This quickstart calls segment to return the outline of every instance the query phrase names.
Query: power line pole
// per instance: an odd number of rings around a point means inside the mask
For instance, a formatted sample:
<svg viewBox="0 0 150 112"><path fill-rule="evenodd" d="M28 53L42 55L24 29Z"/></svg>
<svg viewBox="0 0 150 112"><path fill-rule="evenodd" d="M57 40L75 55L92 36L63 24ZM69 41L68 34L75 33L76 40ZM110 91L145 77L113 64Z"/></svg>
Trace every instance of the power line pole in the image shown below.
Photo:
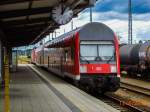
<svg viewBox="0 0 150 112"><path fill-rule="evenodd" d="M128 19L128 44L132 44L132 5L131 0L129 0L128 3L128 15L129 13L128 17L129 21Z"/></svg>
<svg viewBox="0 0 150 112"><path fill-rule="evenodd" d="M49 42L50 40L50 32L49 34Z"/></svg>
<svg viewBox="0 0 150 112"><path fill-rule="evenodd" d="M71 30L73 30L73 24L74 26L73 21L73 19L71 22Z"/></svg>
<svg viewBox="0 0 150 112"><path fill-rule="evenodd" d="M92 7L90 7L90 22L92 22Z"/></svg>
<svg viewBox="0 0 150 112"><path fill-rule="evenodd" d="M55 32L55 39L57 36L56 32L57 33L55 30L54 34Z"/></svg>
<svg viewBox="0 0 150 112"><path fill-rule="evenodd" d="M66 33L65 29L64 28L64 33Z"/></svg>
<svg viewBox="0 0 150 112"><path fill-rule="evenodd" d="M52 32L52 41L54 38L54 32Z"/></svg>

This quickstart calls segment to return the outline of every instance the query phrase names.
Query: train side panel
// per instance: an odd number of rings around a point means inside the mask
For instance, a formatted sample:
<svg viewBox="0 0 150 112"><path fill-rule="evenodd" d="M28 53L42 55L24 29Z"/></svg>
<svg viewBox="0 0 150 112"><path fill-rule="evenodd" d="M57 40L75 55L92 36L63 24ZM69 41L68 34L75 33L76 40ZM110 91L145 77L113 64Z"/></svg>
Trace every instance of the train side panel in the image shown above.
<svg viewBox="0 0 150 112"><path fill-rule="evenodd" d="M51 70L53 72L54 72L59 75L65 77L63 76L67 76L74 79L79 79L79 69L77 65L78 62L79 64L78 58L77 60L76 52L77 52L79 51L74 52L74 51L78 45L79 44L76 40L77 35L75 35L73 36L68 39L63 43L60 43L54 46L52 46L49 48L45 48L44 51L44 66ZM64 46L61 46L62 45Z"/></svg>
<svg viewBox="0 0 150 112"><path fill-rule="evenodd" d="M35 64L36 63L36 59L35 48L34 48L31 53L31 63Z"/></svg>

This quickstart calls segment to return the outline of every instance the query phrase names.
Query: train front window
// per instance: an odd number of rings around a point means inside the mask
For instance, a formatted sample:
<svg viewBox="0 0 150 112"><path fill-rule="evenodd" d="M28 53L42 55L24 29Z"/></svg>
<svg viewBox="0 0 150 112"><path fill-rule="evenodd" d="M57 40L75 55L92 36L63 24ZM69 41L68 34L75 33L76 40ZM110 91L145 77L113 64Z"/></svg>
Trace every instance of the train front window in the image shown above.
<svg viewBox="0 0 150 112"><path fill-rule="evenodd" d="M80 55L82 60L94 60L97 56L97 46L95 45L81 45L80 48Z"/></svg>
<svg viewBox="0 0 150 112"><path fill-rule="evenodd" d="M114 60L114 53L115 55L114 50L114 46L112 45L98 45L98 49L99 57L101 57L101 60L107 61L108 60Z"/></svg>
<svg viewBox="0 0 150 112"><path fill-rule="evenodd" d="M115 59L115 51L113 43L109 43L109 44L105 42L106 43L98 42L87 42L89 43L80 44L80 59L83 61L114 61Z"/></svg>

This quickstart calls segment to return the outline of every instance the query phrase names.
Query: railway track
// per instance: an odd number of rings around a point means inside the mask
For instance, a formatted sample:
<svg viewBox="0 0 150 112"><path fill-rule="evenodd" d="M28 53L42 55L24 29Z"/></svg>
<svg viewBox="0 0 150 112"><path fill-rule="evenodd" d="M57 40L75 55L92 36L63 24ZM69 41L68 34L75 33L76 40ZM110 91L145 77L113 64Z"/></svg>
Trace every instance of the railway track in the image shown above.
<svg viewBox="0 0 150 112"><path fill-rule="evenodd" d="M82 88L79 88L86 92L95 97L99 99L105 103L113 107L121 112L149 112L147 111L148 109L136 107L134 104L135 103L131 101L127 101L127 100L112 93L106 93L102 95L103 94L99 94L95 93L97 94L89 92L86 90Z"/></svg>
<svg viewBox="0 0 150 112"><path fill-rule="evenodd" d="M147 109L143 108L136 107L134 104L134 102L130 101L130 102L123 98L118 96L113 93L106 93L102 95L97 94L93 93L95 94L92 93L88 93L94 96L102 101L107 104L113 107L121 112L148 112Z"/></svg>
<svg viewBox="0 0 150 112"><path fill-rule="evenodd" d="M115 98L110 96L111 95L106 95L106 94L103 96L98 96L96 97L105 103L109 105L122 112L130 112L137 111L137 109L134 109L128 106L128 107L124 105L123 106L120 102L122 101L119 101L119 100ZM141 112L140 110L139 112Z"/></svg>
<svg viewBox="0 0 150 112"><path fill-rule="evenodd" d="M126 83L122 82L120 84L121 88L125 89L138 93L148 96L150 96L150 89L138 86Z"/></svg>
<svg viewBox="0 0 150 112"><path fill-rule="evenodd" d="M137 107L133 101L130 101L123 98L115 95L116 94L111 93L107 93L105 94L106 102L105 99L102 99L101 100L109 104L110 105L115 108L121 111L122 112L148 112L149 109L148 109L144 107L145 108ZM109 99L109 101L107 102L107 99Z"/></svg>
<svg viewBox="0 0 150 112"><path fill-rule="evenodd" d="M132 98L130 99L123 98L115 94L106 94L106 96L113 99L118 102L120 102L120 104L126 107L132 108L133 110L141 112L149 112L150 108L149 106L146 106L139 102L135 101L132 100ZM120 89L127 91L129 91L135 94L140 95L147 97L150 97L150 89L143 86L144 87L140 86L139 86L132 84L124 82L121 82L120 85Z"/></svg>

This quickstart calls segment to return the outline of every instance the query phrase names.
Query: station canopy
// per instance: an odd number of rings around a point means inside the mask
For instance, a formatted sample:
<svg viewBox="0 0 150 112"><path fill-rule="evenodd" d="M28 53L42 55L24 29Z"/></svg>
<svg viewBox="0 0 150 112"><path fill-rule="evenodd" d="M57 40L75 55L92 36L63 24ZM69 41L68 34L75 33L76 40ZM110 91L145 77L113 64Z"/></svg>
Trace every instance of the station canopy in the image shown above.
<svg viewBox="0 0 150 112"><path fill-rule="evenodd" d="M53 13L59 11L55 11L59 6L61 3L62 7L62 13L66 11L67 8L71 9L72 13L71 17L75 17L80 12L84 9L94 4L93 0L0 0L0 31L3 32L4 36L2 39L3 40L9 45L13 47L25 45L35 42L39 41L40 39L44 37L48 34L52 32L60 26L61 24L56 21L53 17ZM55 16L60 16L56 14Z"/></svg>

